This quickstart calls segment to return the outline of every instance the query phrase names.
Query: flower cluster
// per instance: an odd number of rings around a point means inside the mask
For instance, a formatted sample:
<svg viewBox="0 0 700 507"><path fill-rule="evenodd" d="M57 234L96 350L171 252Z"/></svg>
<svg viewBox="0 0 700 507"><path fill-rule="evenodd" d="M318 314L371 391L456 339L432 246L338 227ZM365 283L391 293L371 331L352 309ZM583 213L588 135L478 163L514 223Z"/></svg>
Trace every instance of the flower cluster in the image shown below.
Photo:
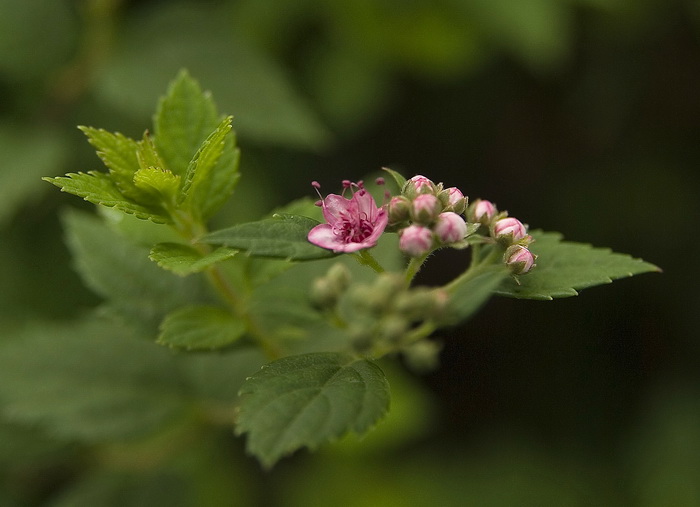
<svg viewBox="0 0 700 507"><path fill-rule="evenodd" d="M500 213L493 203L487 200L477 199L468 206L468 198L456 187L445 188L443 183L435 183L423 175L416 175L405 182L399 195L392 198L387 194L388 203L378 206L361 181L357 182L343 181L342 195L330 194L323 199L319 191L320 185L316 182L311 182L321 198L316 204L322 208L326 223L315 226L308 234L308 240L315 245L340 253L352 253L373 247L386 229L399 234L399 248L405 254L419 261L436 249L442 247L463 248L468 246L471 235L478 232L477 241L501 245L503 249L503 261L510 269L513 274L525 274L535 266L536 257L528 248L532 240L524 224L504 211ZM376 183L383 184L383 179L379 178Z"/></svg>
<svg viewBox="0 0 700 507"><path fill-rule="evenodd" d="M442 183L436 184L422 175L416 175L406 182L399 196L392 198L388 206L389 226L400 234L400 249L410 257L419 258L426 255L436 248L443 246L461 247L466 246L464 242L468 232L467 224L462 215L467 207L467 197L456 187L444 188Z"/></svg>

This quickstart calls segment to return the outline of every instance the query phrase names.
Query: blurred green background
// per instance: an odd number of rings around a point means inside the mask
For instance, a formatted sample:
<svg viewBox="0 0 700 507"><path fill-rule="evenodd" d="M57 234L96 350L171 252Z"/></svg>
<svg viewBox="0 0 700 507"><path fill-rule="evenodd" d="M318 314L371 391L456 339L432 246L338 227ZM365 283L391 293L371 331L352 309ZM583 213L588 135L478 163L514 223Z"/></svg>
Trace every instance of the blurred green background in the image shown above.
<svg viewBox="0 0 700 507"><path fill-rule="evenodd" d="M204 447L163 470L156 459L139 467L99 466L79 444L57 441L40 430L0 419L0 505L190 505L188 491L199 488L200 505L495 506L545 505L700 506L700 371L698 361L697 271L700 163L700 2L689 0L239 0L226 1L0 0L0 340L14 341L37 322L55 326L58 349L65 324L99 302L73 271L58 217L65 207L90 207L40 181L39 177L97 169L100 163L76 126L85 124L140 137L169 81L185 66L214 96L220 110L232 114L243 152L242 182L231 205L216 219L221 226L258 217L275 206L311 193L310 180L318 180L328 190L386 165L409 175L420 173L496 203L535 228L562 231L568 239L610 247L660 265L665 271L585 291L579 297L544 303L495 298L468 324L439 335L445 345L440 370L419 377L388 365L396 399L390 420L359 445L344 443L282 461L271 473L264 473L229 433L206 439ZM420 275L423 284L446 282L466 263L463 254L442 254Z"/></svg>

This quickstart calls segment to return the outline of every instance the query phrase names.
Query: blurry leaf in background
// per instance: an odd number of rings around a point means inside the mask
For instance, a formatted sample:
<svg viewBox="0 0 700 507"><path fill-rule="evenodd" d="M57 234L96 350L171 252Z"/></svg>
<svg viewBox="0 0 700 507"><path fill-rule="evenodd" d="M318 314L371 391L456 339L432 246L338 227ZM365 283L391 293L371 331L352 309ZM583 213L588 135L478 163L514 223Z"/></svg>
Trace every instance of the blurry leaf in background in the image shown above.
<svg viewBox="0 0 700 507"><path fill-rule="evenodd" d="M465 18L478 32L480 38L486 43L514 54L533 71L540 73L546 73L560 67L570 55L573 38L573 23L570 6L561 0L450 0L450 4L461 9Z"/></svg>
<svg viewBox="0 0 700 507"><path fill-rule="evenodd" d="M9 76L15 81L24 81L45 75L55 70L67 60L75 46L77 30L77 21L72 10L72 2L65 0L0 0L0 75Z"/></svg>
<svg viewBox="0 0 700 507"><path fill-rule="evenodd" d="M40 184L40 178L48 174L54 174L60 171L65 161L68 147L65 138L60 131L46 128L31 128L25 125L15 125L7 123L0 123L0 152L2 159L0 166L0 226L10 219L18 207L28 205L45 193L46 187Z"/></svg>
<svg viewBox="0 0 700 507"><path fill-rule="evenodd" d="M89 442L130 438L147 434L165 422L181 415L184 411L183 384L177 373L172 355L165 348L135 337L130 329L99 319L88 319L75 324L62 326L55 324L31 326L19 336L0 345L0 415L11 421L39 426L52 435Z"/></svg>
<svg viewBox="0 0 700 507"><path fill-rule="evenodd" d="M129 242L127 238L109 229L98 217L82 212L73 211L64 215L64 221L67 237L67 242L74 257L75 266L87 286L107 300L109 305L133 323L144 325L148 328L155 327L166 313L184 304L190 303L202 293L199 281L192 277L182 278L161 269L149 259L149 249Z"/></svg>
<svg viewBox="0 0 700 507"><path fill-rule="evenodd" d="M254 141L306 149L318 149L327 144L330 139L328 134L304 99L294 90L288 77L272 60L235 35L227 6L214 7L210 4L197 4L190 2L172 2L158 5L158 9L148 8L133 11L112 57L104 66L97 80L96 94L112 106L138 118L147 117L167 84L183 66L196 76L204 89L211 90L216 99L219 110L234 115L236 130L241 136Z"/></svg>
<svg viewBox="0 0 700 507"><path fill-rule="evenodd" d="M160 471L141 473L131 473L111 471L95 471L82 478L77 484L58 494L58 498L51 503L51 507L87 507L91 506L110 507L134 507L153 506L186 507L192 506L192 496L191 485L176 473Z"/></svg>

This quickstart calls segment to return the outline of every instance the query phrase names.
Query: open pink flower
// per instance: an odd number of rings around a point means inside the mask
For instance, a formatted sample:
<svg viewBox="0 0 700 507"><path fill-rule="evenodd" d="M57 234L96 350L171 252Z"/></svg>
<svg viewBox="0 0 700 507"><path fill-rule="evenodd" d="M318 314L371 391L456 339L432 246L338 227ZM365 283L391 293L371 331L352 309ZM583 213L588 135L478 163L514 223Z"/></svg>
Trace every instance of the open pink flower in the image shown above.
<svg viewBox="0 0 700 507"><path fill-rule="evenodd" d="M309 231L308 240L312 243L320 247L332 250L337 253L343 252L348 253L375 246L377 242L387 225L388 219L387 211L382 207L378 207L370 193L365 190L361 182L355 183L343 181L344 189L343 195L330 194L318 203L323 208L323 215L328 223L318 225ZM346 189L351 189L352 197L347 199L344 195ZM311 183L317 190L321 186L316 182Z"/></svg>

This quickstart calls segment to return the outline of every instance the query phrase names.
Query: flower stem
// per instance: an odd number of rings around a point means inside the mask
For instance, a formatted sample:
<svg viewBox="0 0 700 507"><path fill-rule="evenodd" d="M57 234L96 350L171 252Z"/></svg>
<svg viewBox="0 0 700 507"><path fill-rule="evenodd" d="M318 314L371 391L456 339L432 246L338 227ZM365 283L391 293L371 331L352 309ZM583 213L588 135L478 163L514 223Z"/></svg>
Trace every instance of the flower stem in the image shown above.
<svg viewBox="0 0 700 507"><path fill-rule="evenodd" d="M416 257L412 258L406 268L405 275L406 286L409 287L413 279L419 271L427 258L429 254L427 254L420 257Z"/></svg>

